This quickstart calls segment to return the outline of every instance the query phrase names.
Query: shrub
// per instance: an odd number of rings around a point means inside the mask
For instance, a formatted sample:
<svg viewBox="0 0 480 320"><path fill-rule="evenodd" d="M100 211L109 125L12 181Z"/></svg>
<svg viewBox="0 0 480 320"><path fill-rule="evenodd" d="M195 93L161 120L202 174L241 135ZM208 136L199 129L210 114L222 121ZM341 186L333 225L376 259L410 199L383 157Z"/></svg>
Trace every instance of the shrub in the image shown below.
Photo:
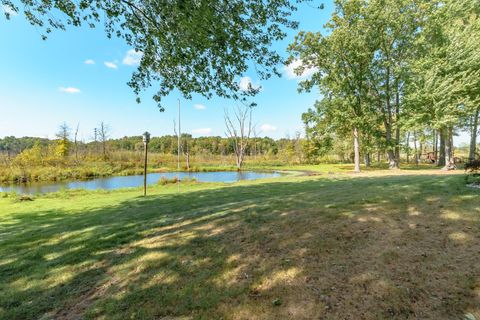
<svg viewBox="0 0 480 320"><path fill-rule="evenodd" d="M163 185L172 184L179 182L179 179L176 177L169 179L165 177L161 177L158 182L159 185Z"/></svg>
<svg viewBox="0 0 480 320"><path fill-rule="evenodd" d="M469 173L470 174L466 175L465 180L467 184L480 185L480 160L470 160L469 162L465 163L465 171Z"/></svg>
<svg viewBox="0 0 480 320"><path fill-rule="evenodd" d="M21 195L17 196L16 200L17 202L34 201L34 198L32 196L28 195Z"/></svg>
<svg viewBox="0 0 480 320"><path fill-rule="evenodd" d="M471 160L465 164L465 171L466 171L475 175L480 173L480 160Z"/></svg>

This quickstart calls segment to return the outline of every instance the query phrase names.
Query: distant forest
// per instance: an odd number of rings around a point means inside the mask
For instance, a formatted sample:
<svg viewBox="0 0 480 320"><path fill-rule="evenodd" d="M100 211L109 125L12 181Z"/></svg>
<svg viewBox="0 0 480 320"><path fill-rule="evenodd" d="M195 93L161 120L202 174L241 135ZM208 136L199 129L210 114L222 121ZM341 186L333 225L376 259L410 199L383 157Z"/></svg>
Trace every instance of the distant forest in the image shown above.
<svg viewBox="0 0 480 320"><path fill-rule="evenodd" d="M227 155L233 154L234 150L234 144L232 139L215 136L193 138L190 134L182 134L181 141L181 147L183 152L188 152L192 155L200 154ZM86 151L101 150L105 142L108 152L121 151L139 151L143 150L142 136L126 136L122 138L109 139L104 142L99 138L97 141L83 142L77 142L77 148ZM298 136L292 139L286 138L275 140L269 137L251 137L247 152L248 155L261 154L275 155L278 154L279 150L293 148L302 140ZM10 156L14 156L36 145L43 147L58 143L59 139L50 139L34 137L23 137L19 138L12 136L0 138L0 152ZM157 153L172 154L176 155L178 151L177 139L177 135L167 135L158 137L152 137L149 146L149 151ZM70 150L74 149L74 142L70 140Z"/></svg>

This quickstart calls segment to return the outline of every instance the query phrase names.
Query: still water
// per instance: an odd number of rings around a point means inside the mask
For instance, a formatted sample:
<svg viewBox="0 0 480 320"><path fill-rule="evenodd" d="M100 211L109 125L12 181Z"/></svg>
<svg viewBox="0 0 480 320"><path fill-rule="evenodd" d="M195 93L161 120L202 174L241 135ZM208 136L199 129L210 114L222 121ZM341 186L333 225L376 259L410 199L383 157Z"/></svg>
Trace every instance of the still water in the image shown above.
<svg viewBox="0 0 480 320"><path fill-rule="evenodd" d="M134 175L132 176L117 176L100 178L84 181L68 181L49 183L34 183L10 185L0 185L0 192L16 192L20 194L33 194L55 192L60 190L73 189L82 189L91 190L102 189L109 190L132 187L138 187L143 185L143 175ZM220 171L216 172L181 172L151 173L147 174L147 184L156 184L162 176L168 179L177 177L181 180L186 178L195 179L200 182L233 182L243 180L251 180L265 178L272 178L281 176L283 174L276 172L263 172L245 171L241 172L231 171Z"/></svg>

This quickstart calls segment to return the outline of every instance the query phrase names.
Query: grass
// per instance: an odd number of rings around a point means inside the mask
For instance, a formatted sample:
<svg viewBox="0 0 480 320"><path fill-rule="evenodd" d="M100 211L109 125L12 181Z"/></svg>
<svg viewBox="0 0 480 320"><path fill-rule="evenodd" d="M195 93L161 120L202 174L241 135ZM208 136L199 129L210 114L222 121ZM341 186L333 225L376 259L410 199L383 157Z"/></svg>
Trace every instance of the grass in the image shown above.
<svg viewBox="0 0 480 320"><path fill-rule="evenodd" d="M480 266L477 259L480 248L480 205L477 189L466 188L463 175L428 171L407 171L394 173L380 171L354 176L347 174L322 174L318 176L294 176L229 184L191 183L150 187L148 197L141 197L139 188L108 192L71 191L38 197L31 201L18 201L13 197L0 198L0 319L368 319L461 319L468 314L480 317ZM335 171L324 166L319 172Z"/></svg>

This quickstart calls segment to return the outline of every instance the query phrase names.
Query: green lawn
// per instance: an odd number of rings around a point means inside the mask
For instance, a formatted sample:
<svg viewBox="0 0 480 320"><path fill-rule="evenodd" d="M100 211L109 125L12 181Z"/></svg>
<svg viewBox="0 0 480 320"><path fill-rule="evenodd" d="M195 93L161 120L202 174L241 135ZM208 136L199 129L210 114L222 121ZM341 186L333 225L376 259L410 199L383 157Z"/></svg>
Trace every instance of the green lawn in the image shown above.
<svg viewBox="0 0 480 320"><path fill-rule="evenodd" d="M289 176L276 179L228 184L207 184L195 183L152 187L147 197L141 197L140 189L109 192L65 192L37 198L32 201L17 201L15 197L0 198L0 319L370 319L461 319L469 313L480 319L480 190L466 188L463 176L436 172L401 171L390 177L383 172L358 176L331 174L326 166L319 176Z"/></svg>

